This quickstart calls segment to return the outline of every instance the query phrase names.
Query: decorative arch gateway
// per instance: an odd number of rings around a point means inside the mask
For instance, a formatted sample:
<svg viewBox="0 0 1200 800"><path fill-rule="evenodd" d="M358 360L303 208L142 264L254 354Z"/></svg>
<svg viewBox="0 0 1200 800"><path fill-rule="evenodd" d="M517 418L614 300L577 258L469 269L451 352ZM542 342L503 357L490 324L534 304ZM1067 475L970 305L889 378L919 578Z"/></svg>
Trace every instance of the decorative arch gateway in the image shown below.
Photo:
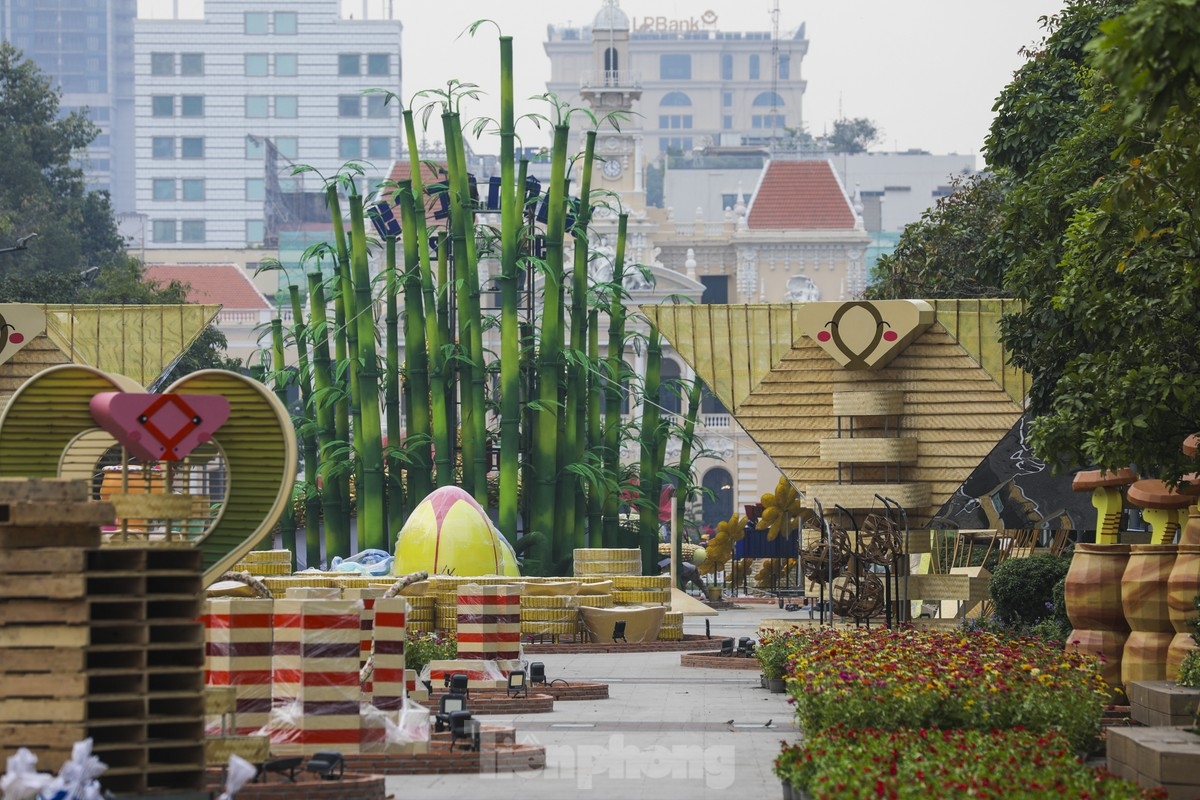
<svg viewBox="0 0 1200 800"><path fill-rule="evenodd" d="M274 527L291 497L298 447L286 408L262 384L239 374L220 370L197 371L175 382L163 394L145 394L133 379L85 366L66 364L45 369L20 386L0 413L0 477L80 477L93 479L118 509L117 539L143 540L163 538L202 550L205 584L211 583L257 545ZM115 483L107 481L105 463L117 471ZM140 463L131 463L130 451L141 456Z"/></svg>
<svg viewBox="0 0 1200 800"><path fill-rule="evenodd" d="M998 328L1000 317L1014 302L1001 300L937 301L899 300L747 305L642 305L641 310L795 487L830 509L835 504L853 510L878 508L877 493L894 499L915 520L930 519L1022 416L1028 377L1008 365Z"/></svg>

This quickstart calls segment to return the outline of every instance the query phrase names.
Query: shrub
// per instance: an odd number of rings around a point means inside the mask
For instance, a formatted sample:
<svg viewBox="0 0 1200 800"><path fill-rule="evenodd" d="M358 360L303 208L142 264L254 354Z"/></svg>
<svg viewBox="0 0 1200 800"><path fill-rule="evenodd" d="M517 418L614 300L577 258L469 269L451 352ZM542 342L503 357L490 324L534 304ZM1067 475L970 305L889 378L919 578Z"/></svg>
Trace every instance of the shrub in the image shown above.
<svg viewBox="0 0 1200 800"><path fill-rule="evenodd" d="M1186 653L1180 665L1176 681L1177 685L1189 687L1200 687L1200 650L1193 650Z"/></svg>
<svg viewBox="0 0 1200 800"><path fill-rule="evenodd" d="M423 632L409 636L405 646L405 665L407 669L413 669L419 674L431 661L456 658L457 652L457 641L453 636L444 637L432 632Z"/></svg>
<svg viewBox="0 0 1200 800"><path fill-rule="evenodd" d="M754 655L759 662L764 676L769 679L779 679L785 677L790 651L790 637L788 633L769 629L761 629L759 633L759 642L755 649Z"/></svg>
<svg viewBox="0 0 1200 800"><path fill-rule="evenodd" d="M989 591L995 606L996 614L1008 624L1016 626L1033 626L1054 612L1054 586L1066 576L1070 563L1069 559L1053 555L1043 554L1024 558L1010 559L997 566L989 583Z"/></svg>

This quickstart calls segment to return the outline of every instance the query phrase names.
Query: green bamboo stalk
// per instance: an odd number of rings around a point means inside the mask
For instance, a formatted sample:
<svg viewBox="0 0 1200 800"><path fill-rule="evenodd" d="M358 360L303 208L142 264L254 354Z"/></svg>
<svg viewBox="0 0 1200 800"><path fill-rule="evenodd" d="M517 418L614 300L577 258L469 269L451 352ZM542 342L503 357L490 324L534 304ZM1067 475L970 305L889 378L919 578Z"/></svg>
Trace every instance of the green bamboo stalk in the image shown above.
<svg viewBox="0 0 1200 800"><path fill-rule="evenodd" d="M592 366L588 373L587 416L586 440L588 454L601 454L603 443L601 421L601 393L604 389L602 370L603 366L599 354L599 308L589 309L588 335L588 363ZM606 483L598 485L593 484L589 489L587 507L588 523L587 527L588 543L584 546L597 546L601 543L602 519L602 500L610 484L615 484L617 475L605 475Z"/></svg>
<svg viewBox="0 0 1200 800"><path fill-rule="evenodd" d="M624 358L626 312L623 293L625 246L628 216L625 212L618 216L618 228L610 287L609 338L604 374L606 380L603 464L605 475L619 476L620 439L622 427L621 408L623 396L623 382L626 370ZM603 504L603 547L617 547L621 537L618 514L620 485L607 488Z"/></svg>
<svg viewBox="0 0 1200 800"><path fill-rule="evenodd" d="M419 249L423 244L418 235L419 226L414 222L417 214L413 187L411 181L402 181L397 197L401 213L401 223L404 241L404 256L405 348L410 402L408 406L406 447L410 457L409 482L410 495L416 500L427 496L433 489L430 450L430 430L432 422L430 410L430 355L427 351L425 338L428 331L421 293L422 285Z"/></svg>
<svg viewBox="0 0 1200 800"><path fill-rule="evenodd" d="M437 232L437 280L438 290L436 318L440 332L440 340L447 343L442 350L445 367L443 374L443 401L447 431L447 448L435 452L438 486L456 485L457 479L456 473L458 416L457 405L459 378L459 362L445 351L459 352L459 346L451 327L451 296L453 288L449 279L450 243L448 233L444 229Z"/></svg>
<svg viewBox="0 0 1200 800"><path fill-rule="evenodd" d="M314 404L316 413L318 442L322 467L322 488L321 495L325 525L325 550L327 560L335 553L348 552L350 545L348 518L345 514L347 503L343 495L343 483L334 468L337 458L334 452L345 439L338 434L338 406L344 393L334 382L328 335L329 331L323 273L316 272L308 274L308 279L312 324L310 331L313 341ZM317 566L317 561L308 566Z"/></svg>
<svg viewBox="0 0 1200 800"><path fill-rule="evenodd" d="M342 288L341 271L335 260L334 273L330 279L330 284L334 306L334 326L332 331L334 343L334 359L331 376L344 391L339 394L335 408L335 427L338 445L335 449L341 464L337 471L337 479L340 484L339 491L341 526L346 532L346 551L331 552L327 547L326 558L331 560L333 556L348 552L352 544L350 531L353 508L351 485L351 473L354 468L353 460L346 454L353 449L351 420L354 404L351 392L345 378L350 360L346 331L347 325L346 295Z"/></svg>
<svg viewBox="0 0 1200 800"><path fill-rule="evenodd" d="M572 355L566 366L566 387L563 419L564 427L559 459L562 485L558 527L562 533L562 551L554 555L558 564L575 549L584 547L586 542L585 517L588 494L598 488L583 480L580 475L565 469L568 464L583 464L587 407L587 306L589 254L588 241L592 171L595 152L596 130L586 132L579 190L580 201L573 230L574 252L572 273L570 338Z"/></svg>
<svg viewBox="0 0 1200 800"><path fill-rule="evenodd" d="M382 430L378 359L375 344L376 328L371 291L363 201L360 194L353 192L349 198L351 222L350 241L350 264L356 296L354 326L357 332L356 376L359 388L359 419L361 448L356 450L363 480L359 487L357 499L359 530L359 548L388 549L388 532L386 506L386 485L383 463Z"/></svg>
<svg viewBox="0 0 1200 800"><path fill-rule="evenodd" d="M384 384L386 435L389 453L386 457L387 477L387 524L388 542L400 528L407 512L404 490L403 463L397 453L402 439L400 427L400 389L399 303L400 278L397 271L396 239L393 235L385 238L385 288L386 300L385 323L385 338L386 342Z"/></svg>
<svg viewBox="0 0 1200 800"><path fill-rule="evenodd" d="M288 287L293 316L293 333L296 345L298 371L303 413L303 420L301 438L303 444L306 482L305 501L305 536L306 566L314 566L320 563L321 506L320 494L317 490L317 478L319 474L319 454L316 429L316 417L312 399L312 367L309 360L308 342L309 334L304 322L303 309L299 287L293 284Z"/></svg>
<svg viewBox="0 0 1200 800"><path fill-rule="evenodd" d="M652 324L647 341L647 356L642 398L641 433L641 456L639 472L639 482L642 501L640 509L640 547L642 554L643 574L654 574L659 558L658 552L659 510L658 501L662 486L660 452L666 452L660 424L661 416L658 398L661 375L661 334Z"/></svg>
<svg viewBox="0 0 1200 800"><path fill-rule="evenodd" d="M360 367L358 313L353 276L350 263L350 252L336 182L331 182L326 189L326 200L331 213L335 245L339 290L337 297L341 300L342 315L338 322L337 334L345 340L345 361L341 361L341 356L339 351L339 368L344 365L346 381L349 387L349 435L347 440L354 455L352 463L355 482L355 510L361 508L361 497L363 486L363 462L359 456L363 451L362 401L358 374ZM361 536L357 541L352 538L352 548L361 549ZM346 499L351 498L348 485Z"/></svg>
<svg viewBox="0 0 1200 800"><path fill-rule="evenodd" d="M416 245L420 264L420 285L425 333L429 365L429 403L434 450L438 455L437 486L453 485L452 463L451 456L453 451L452 440L453 425L450 420L445 377L446 363L444 347L448 340L443 337L438 318L435 284L427 241L429 237L424 209L424 189L412 110L405 110L403 114L410 164L410 176L415 214Z"/></svg>
<svg viewBox="0 0 1200 800"><path fill-rule="evenodd" d="M687 397L687 409L681 434L681 447L678 465L679 483L675 496L676 519L682 524L686 505L695 492L692 456L693 443L696 439L695 430L702 397L703 381L696 374ZM672 557L677 565L682 564L682 536L679 531L674 531L672 539ZM684 588L682 573L677 570L680 590Z"/></svg>
<svg viewBox="0 0 1200 800"><path fill-rule="evenodd" d="M534 560L543 574L552 567L552 555L562 547L555 547L552 540L563 534L555 529L559 474L558 453L559 378L563 335L561 326L564 284L563 253L566 201L566 154L569 129L564 125L557 125L554 132L548 198L546 233L546 260L543 272L542 330L538 356L538 406L535 411L533 449L533 460L536 479L534 490L533 529L546 537L534 549Z"/></svg>
<svg viewBox="0 0 1200 800"><path fill-rule="evenodd" d="M271 320L272 350L272 368L274 375L274 392L284 407L288 408L287 376L284 350L282 320L276 318ZM296 541L296 526L294 504L289 497L289 501L285 506L280 521L283 548L295 553Z"/></svg>
<svg viewBox="0 0 1200 800"><path fill-rule="evenodd" d="M462 393L462 409L464 486L483 507L488 505L487 466L486 375L482 336L483 320L481 304L479 264L475 234L475 215L470 203L469 177L466 166L465 148L459 115L455 113L443 116L447 147L447 160L451 182L451 215L454 232L462 239L452 247L456 274L461 293L459 322L461 345L466 354L466 374L469 380Z"/></svg>
<svg viewBox="0 0 1200 800"><path fill-rule="evenodd" d="M515 139L512 36L500 36L500 144L501 265L500 274L501 305L499 494L498 501L499 528L511 544L516 544L519 508L518 488L520 456L520 367L518 261L518 247L522 216L523 179L518 185L515 173Z"/></svg>

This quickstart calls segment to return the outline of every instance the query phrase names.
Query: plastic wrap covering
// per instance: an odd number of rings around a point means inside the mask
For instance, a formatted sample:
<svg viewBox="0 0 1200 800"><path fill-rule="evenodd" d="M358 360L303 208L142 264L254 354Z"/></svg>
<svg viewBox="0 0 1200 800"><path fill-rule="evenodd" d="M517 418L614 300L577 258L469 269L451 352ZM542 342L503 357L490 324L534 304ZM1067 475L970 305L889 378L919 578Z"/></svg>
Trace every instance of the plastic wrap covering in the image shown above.
<svg viewBox="0 0 1200 800"><path fill-rule="evenodd" d="M459 587L457 598L457 655L460 660L521 660L520 628L521 585L489 585L467 584Z"/></svg>
<svg viewBox="0 0 1200 800"><path fill-rule="evenodd" d="M92 754L93 740L89 738L73 744L71 759L64 763L58 775L43 788L38 796L42 800L102 800L103 796L98 778L107 769L107 765Z"/></svg>
<svg viewBox="0 0 1200 800"><path fill-rule="evenodd" d="M374 627L372 703L382 710L393 711L403 709L406 694L405 651L407 635L406 619L408 610L408 601L405 597L380 598L374 601Z"/></svg>
<svg viewBox="0 0 1200 800"><path fill-rule="evenodd" d="M507 684L507 676L510 671L523 668L523 663L519 660L467 660L466 659L434 660L422 672L422 679L431 681L435 685L442 685L451 674L462 673L467 674L469 689L489 689L504 688Z"/></svg>
<svg viewBox="0 0 1200 800"><path fill-rule="evenodd" d="M581 612L584 624L592 640L599 643L612 643L615 624L619 621L625 621L625 640L631 643L657 640L666 612L665 607L625 607L610 609L600 609L583 605Z"/></svg>
<svg viewBox="0 0 1200 800"><path fill-rule="evenodd" d="M525 595L521 597L520 618L520 634L531 636L549 636L576 635L579 630L579 598L575 596L554 595L550 596Z"/></svg>
<svg viewBox="0 0 1200 800"><path fill-rule="evenodd" d="M272 680L272 713L269 731L274 755L309 754L322 749L337 749L345 753L357 752L361 741L360 694L360 660L362 602L355 600L285 600L275 600L275 638Z"/></svg>
<svg viewBox="0 0 1200 800"><path fill-rule="evenodd" d="M211 686L232 686L236 691L233 733L240 735L252 734L267 725L272 703L272 663L274 636L274 599L224 598L210 598L204 603L203 618L205 625L206 664L207 670L205 684Z"/></svg>
<svg viewBox="0 0 1200 800"><path fill-rule="evenodd" d="M368 703L362 703L361 714L363 721L363 752L376 753L423 752L427 751L431 735L429 709L413 701L406 700L397 711L384 711Z"/></svg>
<svg viewBox="0 0 1200 800"><path fill-rule="evenodd" d="M7 759L7 768L5 774L0 777L0 796L5 800L34 800L42 789L50 783L53 778L52 774L36 772L37 756L28 749L21 747Z"/></svg>
<svg viewBox="0 0 1200 800"><path fill-rule="evenodd" d="M217 800L232 800L240 789L257 775L258 770L256 766L240 756L233 754L229 758L225 773L224 791L218 796Z"/></svg>

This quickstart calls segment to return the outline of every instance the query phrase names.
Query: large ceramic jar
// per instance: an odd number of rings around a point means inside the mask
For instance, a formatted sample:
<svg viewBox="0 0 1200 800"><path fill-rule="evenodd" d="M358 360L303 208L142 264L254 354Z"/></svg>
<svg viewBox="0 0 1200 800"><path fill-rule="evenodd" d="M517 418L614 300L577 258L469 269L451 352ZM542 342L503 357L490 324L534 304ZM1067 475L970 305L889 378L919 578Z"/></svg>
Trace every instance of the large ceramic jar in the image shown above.
<svg viewBox="0 0 1200 800"><path fill-rule="evenodd" d="M1167 583L1176 559L1178 545L1132 545L1128 563L1121 582L1122 604L1130 631L1122 655L1121 678L1124 684L1137 680L1164 680L1166 676L1167 654L1175 632L1168 612L1167 599Z"/></svg>
<svg viewBox="0 0 1200 800"><path fill-rule="evenodd" d="M1094 655L1101 658L1103 677L1119 696L1121 690L1121 660L1129 629L1124 617L1121 592L1121 580L1129 560L1130 546L1118 544L1078 544L1075 549L1065 586L1066 612L1074 628L1067 643L1067 650Z"/></svg>
<svg viewBox="0 0 1200 800"><path fill-rule="evenodd" d="M1184 654L1196 646L1191 634L1192 628L1189 623L1197 618L1195 599L1200 593L1200 543L1178 545L1178 554L1167 582L1167 596L1168 614L1174 630L1174 636L1168 649L1166 679L1174 681Z"/></svg>

